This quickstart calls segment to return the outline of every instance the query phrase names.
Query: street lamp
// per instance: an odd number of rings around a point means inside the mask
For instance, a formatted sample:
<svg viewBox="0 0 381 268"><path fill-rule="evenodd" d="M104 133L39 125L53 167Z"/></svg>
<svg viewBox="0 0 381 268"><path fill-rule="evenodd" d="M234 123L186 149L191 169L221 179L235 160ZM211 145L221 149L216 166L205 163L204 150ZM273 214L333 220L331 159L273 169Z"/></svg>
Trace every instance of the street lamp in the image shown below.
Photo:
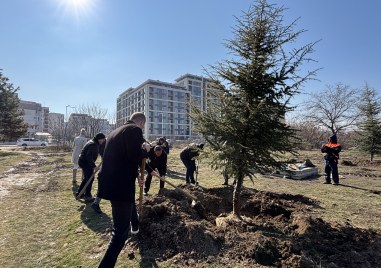
<svg viewBox="0 0 381 268"><path fill-rule="evenodd" d="M67 139L67 129L68 121L67 112L67 108L75 108L75 107L68 105L66 105L65 110L65 114L66 120L64 134L64 144L66 143Z"/></svg>

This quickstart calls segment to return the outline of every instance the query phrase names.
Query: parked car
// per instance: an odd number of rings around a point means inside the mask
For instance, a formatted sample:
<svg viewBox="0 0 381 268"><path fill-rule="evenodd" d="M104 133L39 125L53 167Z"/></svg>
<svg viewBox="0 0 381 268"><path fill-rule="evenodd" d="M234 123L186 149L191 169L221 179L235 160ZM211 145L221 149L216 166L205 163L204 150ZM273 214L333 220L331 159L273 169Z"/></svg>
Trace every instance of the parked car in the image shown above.
<svg viewBox="0 0 381 268"><path fill-rule="evenodd" d="M22 138L18 139L16 144L19 146L47 146L48 144L48 142L33 138Z"/></svg>

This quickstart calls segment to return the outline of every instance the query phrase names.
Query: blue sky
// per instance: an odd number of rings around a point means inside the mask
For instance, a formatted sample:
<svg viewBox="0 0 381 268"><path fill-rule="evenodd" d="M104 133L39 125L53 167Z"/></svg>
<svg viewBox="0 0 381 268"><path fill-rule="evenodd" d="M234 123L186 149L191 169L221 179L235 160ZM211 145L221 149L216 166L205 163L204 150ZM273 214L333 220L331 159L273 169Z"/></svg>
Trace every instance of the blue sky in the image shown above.
<svg viewBox="0 0 381 268"><path fill-rule="evenodd" d="M20 87L19 95L21 99L38 102L50 108L51 112L65 113L66 105L77 106L91 104L98 104L112 113L116 111L116 98L127 88L137 86L148 79L154 79L171 82L182 74L191 73L203 76L203 68L227 58L227 51L223 44L224 40L232 37L232 29L236 24L234 16L238 16L254 2L245 0L33 0L0 0L0 21L1 29L0 52L0 68L13 84ZM288 1L269 1L289 8L284 14L286 22L301 17L297 24L298 29L307 30L293 46L298 47L307 43L322 39L315 47L313 57L319 64L304 66L310 69L322 67L316 78L321 81L312 81L305 85L303 93L319 92L327 86L341 82L355 88L361 88L366 82L380 92L381 88L380 70L381 58L381 18L379 14L381 7L381 1L371 0L358 1L354 0L296 0ZM304 98L298 97L294 102L299 103Z"/></svg>

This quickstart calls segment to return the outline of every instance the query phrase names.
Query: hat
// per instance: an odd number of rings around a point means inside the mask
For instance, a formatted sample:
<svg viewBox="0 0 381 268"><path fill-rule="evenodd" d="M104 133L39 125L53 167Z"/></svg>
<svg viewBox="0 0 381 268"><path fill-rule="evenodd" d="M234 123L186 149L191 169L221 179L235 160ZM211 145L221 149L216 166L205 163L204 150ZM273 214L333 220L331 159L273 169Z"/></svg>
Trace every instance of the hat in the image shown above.
<svg viewBox="0 0 381 268"><path fill-rule="evenodd" d="M337 143L337 138L336 134L332 134L334 135L330 136L329 140L330 138L330 142L335 143Z"/></svg>
<svg viewBox="0 0 381 268"><path fill-rule="evenodd" d="M103 133L99 133L95 135L97 136L94 137L94 141L95 140L99 141L101 139L105 139L106 138L104 134Z"/></svg>

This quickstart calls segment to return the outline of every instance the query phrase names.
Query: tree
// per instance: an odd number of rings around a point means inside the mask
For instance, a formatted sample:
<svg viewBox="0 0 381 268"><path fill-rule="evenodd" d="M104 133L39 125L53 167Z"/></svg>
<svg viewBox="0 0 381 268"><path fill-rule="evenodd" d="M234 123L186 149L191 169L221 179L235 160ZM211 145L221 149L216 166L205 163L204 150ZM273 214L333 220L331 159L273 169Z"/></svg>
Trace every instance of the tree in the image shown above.
<svg viewBox="0 0 381 268"><path fill-rule="evenodd" d="M206 150L205 154L212 158L213 167L220 168L227 162L236 180L233 196L233 215L240 217L241 202L240 195L244 178L248 176L252 178L255 172L259 172L265 169L282 166L282 157L285 152L296 153L292 141L294 131L285 123L284 115L293 108L289 104L291 97L298 93L302 84L315 74L315 71L307 71L302 75L298 69L302 64L312 60L306 56L313 52L314 43L310 43L300 48L289 50L285 49L291 45L304 30L293 31L297 20L284 27L282 14L285 8L269 4L264 0L259 0L256 5L250 7L248 11L236 18L238 24L233 30L234 38L227 41L225 45L232 52L233 58L210 67L209 76L213 82L209 94L214 94L214 98L219 100L210 102L208 110L204 112L192 105L192 117L198 130L208 143L211 150Z"/></svg>
<svg viewBox="0 0 381 268"><path fill-rule="evenodd" d="M9 79L2 74L2 70L0 68L0 140L10 140L8 141L14 140L24 135L27 131L27 126L22 118L23 112L19 107L19 103L20 101L17 94L19 87L15 88L12 83L9 83Z"/></svg>
<svg viewBox="0 0 381 268"><path fill-rule="evenodd" d="M360 149L365 152L370 154L370 161L373 161L374 155L381 153L381 121L380 117L381 109L381 103L380 99L377 95L377 92L367 84L363 88L361 95L361 100L358 106L361 116L357 126L360 130L360 137L357 141Z"/></svg>
<svg viewBox="0 0 381 268"><path fill-rule="evenodd" d="M334 86L328 85L326 89L319 93L311 94L311 99L306 103L306 107L307 115L306 113L307 120L314 122L318 126L328 129L334 134L341 132L355 125L359 115L357 108L358 98L357 90L349 88L349 86L339 83Z"/></svg>

